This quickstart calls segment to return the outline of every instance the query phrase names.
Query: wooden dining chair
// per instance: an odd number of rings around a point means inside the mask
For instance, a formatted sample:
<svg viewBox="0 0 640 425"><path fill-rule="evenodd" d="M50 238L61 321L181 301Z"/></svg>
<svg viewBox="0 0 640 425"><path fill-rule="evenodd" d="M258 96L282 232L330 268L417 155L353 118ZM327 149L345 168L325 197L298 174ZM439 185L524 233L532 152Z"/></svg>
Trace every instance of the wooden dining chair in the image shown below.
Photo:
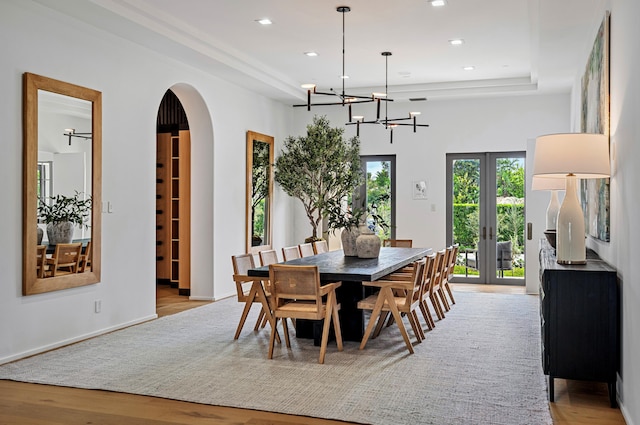
<svg viewBox="0 0 640 425"><path fill-rule="evenodd" d="M275 322L271 313L271 308L268 300L269 294L265 292L261 278L248 276L248 270L254 268L255 265L252 253L242 254L243 255L232 256L233 272L233 279L236 285L238 302L245 304L234 338L238 339L244 325L249 312L254 303L261 305L261 310L253 330L257 332L264 316L271 323L272 329L275 330L278 341L281 341L275 329Z"/></svg>
<svg viewBox="0 0 640 425"><path fill-rule="evenodd" d="M408 281L404 275L396 279L392 274L378 280L369 282L363 282L364 286L380 288L378 292L358 302L358 309L371 310L371 315L359 348L363 350L377 322L384 317L383 312L390 311L400 331L409 352L414 353L413 347L403 322L401 313L405 313L419 343L424 339L424 334L418 320L417 311L421 301L421 288L426 260L422 259L414 262L411 277ZM403 291L394 293L394 288Z"/></svg>
<svg viewBox="0 0 640 425"><path fill-rule="evenodd" d="M63 243L57 244L54 252L51 258L46 258L46 266L48 266L48 275L53 277L59 275L60 273L65 274L73 274L78 273L82 247L82 243L70 243L66 244Z"/></svg>
<svg viewBox="0 0 640 425"><path fill-rule="evenodd" d="M445 309L439 297L439 293L441 281L443 267L446 255L446 250L437 251L433 268L434 268L431 279L428 297L434 309L439 320L445 319Z"/></svg>
<svg viewBox="0 0 640 425"><path fill-rule="evenodd" d="M301 258L308 257L315 255L315 251L314 251L312 243L305 243L298 245L298 246L300 253Z"/></svg>
<svg viewBox="0 0 640 425"><path fill-rule="evenodd" d="M340 306L336 300L336 290L342 282L333 282L321 286L318 266L297 266L277 264L271 264L269 268L270 279L272 292L274 314L275 318L282 318L284 332L287 348L291 348L286 318L314 320L324 320L319 360L320 365L324 363L330 326L332 320L336 339L338 351L343 351L343 344L338 313ZM272 327L269 349L268 358L272 360L275 334ZM322 302L325 295L327 302Z"/></svg>
<svg viewBox="0 0 640 425"><path fill-rule="evenodd" d="M278 263L279 261L276 250L271 249L269 250L264 250L259 252L259 256L261 265L263 266L267 266L271 264Z"/></svg>
<svg viewBox="0 0 640 425"><path fill-rule="evenodd" d="M249 247L249 251L254 257L254 262L256 265L259 261L259 253L262 251L267 250L271 250L272 246L269 244L265 245L253 246Z"/></svg>
<svg viewBox="0 0 640 425"><path fill-rule="evenodd" d="M85 247L80 259L79 272L82 273L87 272L85 271L90 271L92 250L91 249L92 245L91 241L88 241L86 247Z"/></svg>
<svg viewBox="0 0 640 425"><path fill-rule="evenodd" d="M450 261L449 259L453 252L445 247L444 252L444 256L442 260L442 264L440 266L440 271L438 284L436 288L436 292L444 310L445 311L450 311L450 306L447 298L445 294L446 291L445 288L448 283L447 279Z"/></svg>
<svg viewBox="0 0 640 425"><path fill-rule="evenodd" d="M431 254L426 257L425 269L421 291L421 297L420 310L429 330L433 330L435 327L435 323L428 304L431 300L432 292L432 283L433 283L436 271L436 260L437 254ZM434 305L438 316L440 318L438 311Z"/></svg>
<svg viewBox="0 0 640 425"><path fill-rule="evenodd" d="M36 269L37 273L36 274L38 278L44 278L46 269L46 245L37 245L37 252Z"/></svg>
<svg viewBox="0 0 640 425"><path fill-rule="evenodd" d="M383 246L386 247L402 247L411 248L412 246L412 239L385 239L383 242Z"/></svg>
<svg viewBox="0 0 640 425"><path fill-rule="evenodd" d="M447 248L449 252L448 263L448 267L444 281L444 288L450 299L451 304L456 304L455 300L450 284L450 279L453 277L457 258L459 250L459 245L455 244Z"/></svg>
<svg viewBox="0 0 640 425"><path fill-rule="evenodd" d="M298 247L299 246L291 246L289 247L283 247L282 249L283 257L284 261L287 261L299 258L301 258L300 251Z"/></svg>
<svg viewBox="0 0 640 425"><path fill-rule="evenodd" d="M319 254L324 253L329 251L327 241L325 240L318 240L320 241L315 241L313 244L313 249L314 247L315 254Z"/></svg>

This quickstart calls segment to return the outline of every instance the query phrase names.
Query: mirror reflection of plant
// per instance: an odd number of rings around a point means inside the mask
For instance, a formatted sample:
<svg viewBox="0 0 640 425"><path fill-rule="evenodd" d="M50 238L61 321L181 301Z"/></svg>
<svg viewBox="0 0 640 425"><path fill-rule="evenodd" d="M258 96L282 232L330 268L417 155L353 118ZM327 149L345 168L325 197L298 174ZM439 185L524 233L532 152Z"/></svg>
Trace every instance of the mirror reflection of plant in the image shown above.
<svg viewBox="0 0 640 425"><path fill-rule="evenodd" d="M87 228L90 226L87 223L91 215L92 209L92 199L90 196L83 200L81 192L75 191L75 196L67 196L59 194L49 198L50 202L48 203L41 198L37 208L38 214L45 224L61 222L72 222L73 224Z"/></svg>
<svg viewBox="0 0 640 425"><path fill-rule="evenodd" d="M267 200L269 188L269 176L270 172L269 153L269 144L254 141L253 148L252 171L252 190L251 197L252 201L251 210L251 221L253 224L253 234L262 238L264 235L264 207Z"/></svg>
<svg viewBox="0 0 640 425"><path fill-rule="evenodd" d="M331 128L327 118L315 116L312 124L307 126L307 136L285 138L283 149L275 162L275 180L288 195L300 199L312 228L312 235L308 240L318 240L318 227L326 211L334 207L336 203L347 197L361 183L362 175L360 165L359 140L356 136L348 140L343 139L344 128Z"/></svg>

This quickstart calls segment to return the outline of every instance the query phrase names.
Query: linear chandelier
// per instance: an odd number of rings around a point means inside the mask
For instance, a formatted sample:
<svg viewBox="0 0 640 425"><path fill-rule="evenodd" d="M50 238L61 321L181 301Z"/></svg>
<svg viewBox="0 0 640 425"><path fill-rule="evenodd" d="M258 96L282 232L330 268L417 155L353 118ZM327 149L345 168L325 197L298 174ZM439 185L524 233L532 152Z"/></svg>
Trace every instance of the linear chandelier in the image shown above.
<svg viewBox="0 0 640 425"><path fill-rule="evenodd" d="M332 87L329 92L324 92L318 91L315 84L304 84L301 86L307 90L307 103L293 105L296 107L306 106L308 111L311 111L311 106L332 105L350 105L356 103L368 103L376 101L376 95L375 93L370 96L354 95L345 94L345 81L348 77L345 72L345 13L350 12L351 8L347 6L340 6L336 8L337 12L342 13L342 72L341 76L342 80L342 89L341 93L337 93ZM339 97L341 101L333 102L312 102L312 95L335 96Z"/></svg>
<svg viewBox="0 0 640 425"><path fill-rule="evenodd" d="M421 114L420 112L410 112L408 117L388 119L388 104L385 102L385 116L382 120L380 116L381 108L381 100L391 101L393 99L384 98L381 96L387 96L388 90L388 59L393 53L386 51L380 54L385 57L385 93L374 97L377 101L376 116L376 120L364 120L364 116L353 116L351 113L351 108L349 108L349 121L344 125L356 125L356 133L359 137L359 129L361 124L379 124L390 130L390 143L393 143L393 131L395 127L402 126L409 126L413 127L413 133L417 132L417 127L429 127L429 124L417 124L417 116Z"/></svg>
<svg viewBox="0 0 640 425"><path fill-rule="evenodd" d="M66 128L64 134L64 136L68 136L69 146L71 146L71 141L72 137L83 138L81 139L90 140L92 139L92 133L79 133L73 128Z"/></svg>

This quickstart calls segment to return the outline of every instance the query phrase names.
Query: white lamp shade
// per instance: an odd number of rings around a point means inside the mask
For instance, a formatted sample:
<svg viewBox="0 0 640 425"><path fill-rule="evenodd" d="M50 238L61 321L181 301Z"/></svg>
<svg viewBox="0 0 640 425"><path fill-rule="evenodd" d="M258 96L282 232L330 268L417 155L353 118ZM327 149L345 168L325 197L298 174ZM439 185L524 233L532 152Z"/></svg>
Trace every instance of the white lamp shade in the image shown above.
<svg viewBox="0 0 640 425"><path fill-rule="evenodd" d="M565 177L549 177L533 176L532 183L532 190L536 191L541 190L565 190Z"/></svg>
<svg viewBox="0 0 640 425"><path fill-rule="evenodd" d="M610 172L609 148L607 137L601 134L575 133L566 134L554 134L541 136L536 139L533 173L534 176L547 177L557 177L572 174L579 178L609 178Z"/></svg>

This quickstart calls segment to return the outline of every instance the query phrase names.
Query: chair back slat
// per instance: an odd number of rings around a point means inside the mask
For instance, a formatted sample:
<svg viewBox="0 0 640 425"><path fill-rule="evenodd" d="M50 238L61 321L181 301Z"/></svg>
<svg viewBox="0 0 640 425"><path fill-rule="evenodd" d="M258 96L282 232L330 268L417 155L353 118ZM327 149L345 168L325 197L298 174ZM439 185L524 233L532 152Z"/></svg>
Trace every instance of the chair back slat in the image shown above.
<svg viewBox="0 0 640 425"><path fill-rule="evenodd" d="M320 285L318 266L296 266L272 264L269 268L272 293L275 299L275 305L278 306L287 300L314 300L321 306Z"/></svg>
<svg viewBox="0 0 640 425"><path fill-rule="evenodd" d="M325 240L314 241L313 245L315 253L318 254L324 253L329 251L327 241Z"/></svg>
<svg viewBox="0 0 640 425"><path fill-rule="evenodd" d="M262 266L266 266L272 264L278 263L279 262L276 250L270 249L272 250L268 250L260 251L259 254L260 260Z"/></svg>
<svg viewBox="0 0 640 425"><path fill-rule="evenodd" d="M411 248L412 246L412 239L385 239L383 242L383 246L386 247L404 247Z"/></svg>

